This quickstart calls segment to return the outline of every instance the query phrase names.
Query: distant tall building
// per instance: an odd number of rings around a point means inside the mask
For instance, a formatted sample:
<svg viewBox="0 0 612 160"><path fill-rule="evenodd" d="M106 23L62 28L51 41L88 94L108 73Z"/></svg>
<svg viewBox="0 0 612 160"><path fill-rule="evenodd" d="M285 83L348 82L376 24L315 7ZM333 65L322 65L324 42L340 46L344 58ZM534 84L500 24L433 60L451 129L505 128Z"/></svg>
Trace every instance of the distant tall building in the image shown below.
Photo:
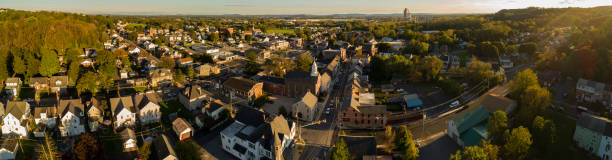
<svg viewBox="0 0 612 160"><path fill-rule="evenodd" d="M409 21L413 20L411 14L407 8L405 8L403 12L404 16L404 19Z"/></svg>

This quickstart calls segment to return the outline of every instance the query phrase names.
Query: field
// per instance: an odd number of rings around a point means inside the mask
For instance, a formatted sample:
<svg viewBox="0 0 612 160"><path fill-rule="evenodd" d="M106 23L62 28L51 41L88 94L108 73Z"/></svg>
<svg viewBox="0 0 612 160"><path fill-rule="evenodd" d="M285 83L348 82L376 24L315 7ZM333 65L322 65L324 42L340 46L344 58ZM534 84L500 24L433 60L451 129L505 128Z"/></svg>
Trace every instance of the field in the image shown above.
<svg viewBox="0 0 612 160"><path fill-rule="evenodd" d="M294 34L295 32L294 30L290 29L268 29L270 30L266 30L266 33L270 34L274 33L281 34Z"/></svg>

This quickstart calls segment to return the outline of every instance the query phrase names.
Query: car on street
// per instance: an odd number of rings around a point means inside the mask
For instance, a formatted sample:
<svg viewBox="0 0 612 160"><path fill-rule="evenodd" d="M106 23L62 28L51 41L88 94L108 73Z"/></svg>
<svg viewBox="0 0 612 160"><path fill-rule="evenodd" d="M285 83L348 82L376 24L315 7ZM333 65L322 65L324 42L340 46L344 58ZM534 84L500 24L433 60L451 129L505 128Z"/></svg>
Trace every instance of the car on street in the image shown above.
<svg viewBox="0 0 612 160"><path fill-rule="evenodd" d="M453 102L449 105L450 108L454 108L460 105L460 102L457 100Z"/></svg>

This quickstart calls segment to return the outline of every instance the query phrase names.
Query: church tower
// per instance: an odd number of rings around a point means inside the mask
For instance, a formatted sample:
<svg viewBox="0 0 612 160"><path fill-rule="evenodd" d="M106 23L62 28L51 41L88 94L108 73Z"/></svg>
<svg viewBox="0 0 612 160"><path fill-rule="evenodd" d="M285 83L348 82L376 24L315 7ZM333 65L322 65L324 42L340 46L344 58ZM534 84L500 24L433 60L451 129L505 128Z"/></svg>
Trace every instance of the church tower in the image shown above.
<svg viewBox="0 0 612 160"><path fill-rule="evenodd" d="M312 77L316 77L319 76L318 69L316 64L316 60L317 59L313 60L313 62L311 70L311 75Z"/></svg>

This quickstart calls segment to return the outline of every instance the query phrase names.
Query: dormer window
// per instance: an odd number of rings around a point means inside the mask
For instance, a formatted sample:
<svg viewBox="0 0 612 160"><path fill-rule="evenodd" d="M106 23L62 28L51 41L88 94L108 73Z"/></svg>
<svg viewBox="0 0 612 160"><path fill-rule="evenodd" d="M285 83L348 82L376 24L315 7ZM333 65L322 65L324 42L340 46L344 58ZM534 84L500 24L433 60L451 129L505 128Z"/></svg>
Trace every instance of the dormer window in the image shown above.
<svg viewBox="0 0 612 160"><path fill-rule="evenodd" d="M55 82L55 84L59 86L60 84L61 86L62 82L58 80L58 81Z"/></svg>

